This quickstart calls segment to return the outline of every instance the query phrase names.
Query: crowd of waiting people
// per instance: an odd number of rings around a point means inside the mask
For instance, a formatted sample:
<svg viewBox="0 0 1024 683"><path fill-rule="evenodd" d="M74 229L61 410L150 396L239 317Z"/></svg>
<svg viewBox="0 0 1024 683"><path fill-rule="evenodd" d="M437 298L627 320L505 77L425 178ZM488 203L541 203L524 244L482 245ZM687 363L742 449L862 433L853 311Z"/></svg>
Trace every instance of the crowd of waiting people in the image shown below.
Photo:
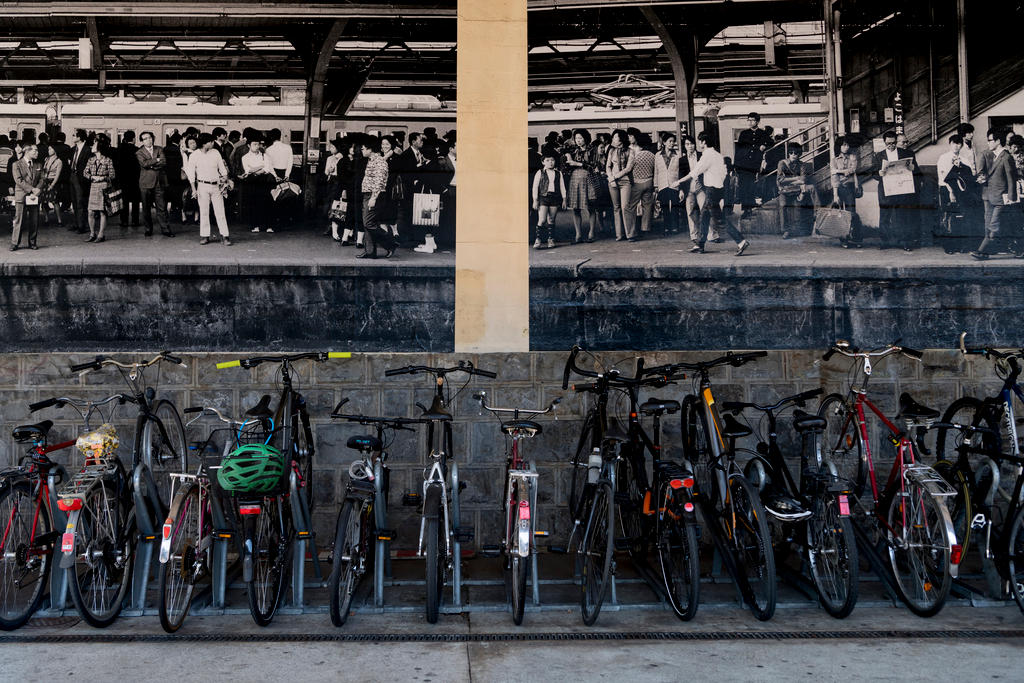
<svg viewBox="0 0 1024 683"><path fill-rule="evenodd" d="M866 180L878 180L880 248L916 249L922 242L922 218L937 209L936 236L959 232L975 236L973 256L984 260L1003 243L1012 254L1024 256L1024 238L1017 244L1024 222L1017 191L1024 174L1024 139L1005 130L989 130L987 151L980 151L973 145L973 126L964 123L949 139L950 149L938 162L938 206L928 205L922 172L904 134L889 130L882 135L882 151L862 157L859 147L863 141L854 136L837 138L831 161L831 191L815 189L812 165L802 160L804 147L760 126L760 116L752 111L736 142L735 161L721 155L710 132L682 136L681 149L675 134L665 131L655 140L635 127L592 136L587 129L552 131L538 148L537 140L530 140L531 169L530 182L532 240L534 249L555 247L555 218L561 210L571 212L574 234L571 243L592 242L604 233L613 233L615 241L636 241L657 232L669 235L688 231L693 253L703 253L707 241L722 242L721 232L735 241L738 256L749 246L738 220L731 220L734 206L740 208L739 220L750 217L757 207L775 199L783 239L812 234L816 207L833 207L850 212L849 233L839 241L844 248L862 248L866 233L855 211ZM887 196L881 179L889 165L902 159L914 181L901 194Z"/></svg>
<svg viewBox="0 0 1024 683"><path fill-rule="evenodd" d="M125 131L115 148L107 134L77 130L71 145L63 132L18 138L17 131L0 136L0 191L14 206L10 251L21 249L24 236L27 248L38 249L39 225L53 220L91 243L105 242L108 221L117 219L122 227L145 227L145 236L153 236L154 228L170 239L188 226L198 224L201 246L211 243L211 211L222 243L231 246L228 216L252 233L272 233L293 228L303 214L292 147L283 141L279 128L264 132L249 128L229 133L220 126L207 133L190 126L182 134L175 130L160 147L152 131L142 131L136 144L135 131ZM390 257L401 241L426 252L454 245L454 219L456 143L454 130L440 139L432 128L423 132L381 137L357 133L329 141L320 172L323 233L343 246L355 245L365 250L357 257L376 258L378 246ZM438 194L433 220L413 221L413 203L417 194Z"/></svg>

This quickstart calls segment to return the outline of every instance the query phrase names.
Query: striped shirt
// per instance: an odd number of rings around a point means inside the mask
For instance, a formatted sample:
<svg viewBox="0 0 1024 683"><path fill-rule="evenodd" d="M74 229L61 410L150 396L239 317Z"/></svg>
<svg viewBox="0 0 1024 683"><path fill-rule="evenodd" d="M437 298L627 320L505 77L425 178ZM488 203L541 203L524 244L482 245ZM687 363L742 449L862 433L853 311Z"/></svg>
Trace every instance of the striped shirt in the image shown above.
<svg viewBox="0 0 1024 683"><path fill-rule="evenodd" d="M361 189L363 193L375 195L383 192L386 187L388 176L388 166L380 154L375 153L371 153L367 160L367 166L363 178Z"/></svg>
<svg viewBox="0 0 1024 683"><path fill-rule="evenodd" d="M655 167L655 155L646 149L641 149L635 152L632 173L633 181L637 183L653 180Z"/></svg>

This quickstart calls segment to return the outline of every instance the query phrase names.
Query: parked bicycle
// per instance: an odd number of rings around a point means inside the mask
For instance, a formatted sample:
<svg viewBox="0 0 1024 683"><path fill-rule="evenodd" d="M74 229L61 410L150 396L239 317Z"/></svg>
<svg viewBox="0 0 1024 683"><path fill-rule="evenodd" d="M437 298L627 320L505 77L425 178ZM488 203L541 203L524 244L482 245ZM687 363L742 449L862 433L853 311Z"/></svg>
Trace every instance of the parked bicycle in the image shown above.
<svg viewBox="0 0 1024 683"><path fill-rule="evenodd" d="M823 458L820 437L827 423L823 418L797 410L793 413L793 426L800 439L799 468L795 478L787 465L778 441L778 413L793 406L804 407L809 399L821 396L823 389L815 389L790 396L768 405L744 402L723 402L722 411L736 415L747 409L762 413L755 429L748 423L759 439L755 450L736 449L749 457L743 473L757 488L775 533L776 563L786 558L778 555L783 547L794 544L802 550L822 606L832 617L843 618L850 614L856 603L858 591L858 557L855 537L849 517L849 489L845 482L840 482Z"/></svg>
<svg viewBox="0 0 1024 683"><path fill-rule="evenodd" d="M572 464L570 502L574 525L571 538L582 529L578 550L581 580L581 612L584 623L591 626L598 617L615 569L614 559L616 518L621 528L619 543L626 548L639 570L646 567L648 549L653 546L658 553L662 585L672 608L681 619L692 618L698 606L699 564L695 510L691 495L693 480L686 465L662 459L660 417L679 411L679 402L652 398L639 406L640 388L662 388L675 378L663 369L644 370L643 359L638 359L634 377L623 376L617 368L604 366L597 358L576 346L571 349L563 374L563 388L568 388L571 373L596 380L573 385L574 392L594 394L595 400L586 415ZM608 407L611 396L621 399L628 414L626 431ZM582 368L575 362L580 353L587 353L597 362L600 372ZM644 431L637 416L641 413L654 417L654 439ZM653 462L653 477L649 484L644 453L650 452Z"/></svg>
<svg viewBox="0 0 1024 683"><path fill-rule="evenodd" d="M474 399L479 400L482 408L498 419L501 431L506 435L506 460L503 505L504 534L502 543L498 550L504 557L504 572L507 591L511 601L514 624L522 624L526 599L526 586L531 560L536 558L537 473L535 465L523 457L520 443L542 433L542 426L530 418L550 413L562 399L557 397L543 410L493 407L486 404L486 392L480 392L474 395ZM502 416L509 416L509 420L503 420Z"/></svg>
<svg viewBox="0 0 1024 683"><path fill-rule="evenodd" d="M843 341L838 341L822 357L826 362L836 353L854 359L847 395L831 394L822 401L817 414L828 422L823 436L826 457L834 466L839 476L851 484L851 513L854 523L865 529L871 546L888 554L891 573L899 596L916 615L929 616L938 613L944 604L957 571L962 551L945 501L956 493L934 469L922 463L915 449L914 436L920 437L919 429L929 429L938 420L939 413L918 403L905 392L900 398L898 414L893 422L867 397L867 386L875 363L892 355L901 355L920 362L923 354L919 351L894 344L872 351L862 351ZM884 487L880 488L876 476L864 407L871 410L888 430L891 441L896 447L895 459ZM870 478L870 497L865 489L865 481Z"/></svg>
<svg viewBox="0 0 1024 683"><path fill-rule="evenodd" d="M329 581L331 618L334 626L342 626L348 618L353 598L363 576L373 568L383 578L383 566L387 559L387 547L394 537L394 530L388 527L388 506L390 494L390 470L387 464L388 450L397 430L416 431L408 425L423 423L418 419L379 417L340 413L349 399L345 398L335 408L330 417L372 427L376 434L351 436L345 445L361 454L348 466L349 480L337 518L332 570Z"/></svg>
<svg viewBox="0 0 1024 683"><path fill-rule="evenodd" d="M696 499L707 529L724 565L736 584L744 601L759 620L768 620L773 616L776 604L776 570L766 512L755 487L747 480L736 461L736 439L750 435L751 429L737 422L732 415L721 413L713 395L710 372L714 368L727 365L738 367L767 355L764 351L743 353L730 353L710 361L671 364L672 371L693 371L693 392L684 398L681 411L682 435L685 455L694 471Z"/></svg>
<svg viewBox="0 0 1024 683"><path fill-rule="evenodd" d="M427 424L427 444L429 464L424 470L422 494L411 492L404 496L403 503L410 506L422 505L422 515L417 554L426 559L426 618L429 623L437 623L444 585L448 573L455 570L460 558L454 555L455 544L473 541L473 528L459 526L457 465L449 462L454 456L453 435L449 408L454 400L468 384L472 376L495 378L497 373L475 368L469 361L461 361L456 367L409 366L386 370L384 376L427 374L433 377L433 400L429 407L416 403L422 412L419 419ZM467 377L466 382L453 395L447 377L455 373L464 373Z"/></svg>
<svg viewBox="0 0 1024 683"><path fill-rule="evenodd" d="M71 366L71 372L85 374L109 366L115 367L126 383L138 411L136 418L132 456L132 469L140 462L144 462L151 472L156 483L160 501L166 507L169 501L170 489L170 472L187 472L187 447L184 428L178 411L170 400L156 397L156 388L159 384L159 373L160 363L165 362L187 367L181 359L164 351L146 362L126 363L99 355L92 361ZM148 385L145 379L145 371L155 364L158 368L157 381Z"/></svg>
<svg viewBox="0 0 1024 683"><path fill-rule="evenodd" d="M979 536L979 550L986 577L996 598L1012 595L1024 612L1024 467L1014 399L1024 402L1024 391L1019 383L1024 349L1002 351L989 347L967 348L964 333L959 338L960 351L966 355L982 355L993 362L996 375L1004 382L997 395L983 398L963 397L953 402L945 412L936 439L936 469L957 492L949 499L953 523L965 554L975 534Z"/></svg>
<svg viewBox="0 0 1024 683"><path fill-rule="evenodd" d="M49 454L74 446L75 440L70 440L51 445L46 441L54 422L46 420L38 423L17 426L11 432L16 443L28 445L27 453L20 458L17 466L0 471L0 524L2 528L0 539L0 630L14 630L25 624L41 605L51 570L53 551L60 533L54 529L55 491L67 476L64 467L50 459Z"/></svg>
<svg viewBox="0 0 1024 683"><path fill-rule="evenodd" d="M294 363L303 360L322 362L332 358L348 358L350 353L308 352L290 355L258 356L218 363L217 369L237 367L252 369L266 363L278 364L277 378L280 384L280 393L276 409L270 409L271 396L265 394L256 406L246 411L246 415L265 425L266 432L256 433L251 442L242 444L223 460L218 476L219 486L231 495L235 527L241 535L243 579L246 584L250 610L256 624L264 627L271 622L284 595L291 566L293 542L297 535L312 539L311 524L314 446L305 399L293 385Z"/></svg>

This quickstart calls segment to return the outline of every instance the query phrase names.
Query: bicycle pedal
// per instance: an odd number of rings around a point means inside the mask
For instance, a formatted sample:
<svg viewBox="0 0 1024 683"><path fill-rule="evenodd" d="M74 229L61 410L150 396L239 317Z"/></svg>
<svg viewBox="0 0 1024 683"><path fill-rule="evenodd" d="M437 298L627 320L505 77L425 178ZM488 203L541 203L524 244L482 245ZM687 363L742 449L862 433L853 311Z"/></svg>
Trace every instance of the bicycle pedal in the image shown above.
<svg viewBox="0 0 1024 683"><path fill-rule="evenodd" d="M554 554L567 554L568 550L565 546L553 545L548 544L547 549L548 552Z"/></svg>
<svg viewBox="0 0 1024 683"><path fill-rule="evenodd" d="M984 528L987 522L987 517L982 513L977 513L973 518L971 524L971 529L975 530Z"/></svg>
<svg viewBox="0 0 1024 683"><path fill-rule="evenodd" d="M402 505L409 507L419 507L422 502L422 495L419 493L407 491L403 494L402 501Z"/></svg>
<svg viewBox="0 0 1024 683"><path fill-rule="evenodd" d="M469 543L473 541L475 533L474 527L456 527L454 530L454 534L455 541L461 544L465 543Z"/></svg>
<svg viewBox="0 0 1024 683"><path fill-rule="evenodd" d="M377 540L382 541L394 541L397 535L396 530L392 529L378 529L377 534Z"/></svg>
<svg viewBox="0 0 1024 683"><path fill-rule="evenodd" d="M501 556L501 547L498 545L483 545L479 553L480 556L490 558L495 558Z"/></svg>
<svg viewBox="0 0 1024 683"><path fill-rule="evenodd" d="M541 537L545 538L549 536L549 532L545 531L534 531L534 536L537 537Z"/></svg>

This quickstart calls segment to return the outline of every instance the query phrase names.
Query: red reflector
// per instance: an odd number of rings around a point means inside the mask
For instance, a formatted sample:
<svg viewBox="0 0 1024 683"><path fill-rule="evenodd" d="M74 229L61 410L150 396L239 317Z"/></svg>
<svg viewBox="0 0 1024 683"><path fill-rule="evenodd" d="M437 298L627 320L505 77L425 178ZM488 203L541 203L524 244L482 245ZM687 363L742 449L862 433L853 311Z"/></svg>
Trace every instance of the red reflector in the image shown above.
<svg viewBox="0 0 1024 683"><path fill-rule="evenodd" d="M58 507L61 511L68 512L81 509L83 505L82 499L78 498L62 499L64 498L58 500Z"/></svg>
<svg viewBox="0 0 1024 683"><path fill-rule="evenodd" d="M840 516L849 516L850 512L848 498L846 494L841 494L838 498Z"/></svg>
<svg viewBox="0 0 1024 683"><path fill-rule="evenodd" d="M688 488L692 488L694 485L694 479L691 477L687 477L682 480L683 487Z"/></svg>
<svg viewBox="0 0 1024 683"><path fill-rule="evenodd" d="M529 504L525 501L522 501L519 505L519 520L529 520L531 515L530 514Z"/></svg>
<svg viewBox="0 0 1024 683"><path fill-rule="evenodd" d="M630 415L631 418L635 418L637 417L637 413L635 412L631 412Z"/></svg>
<svg viewBox="0 0 1024 683"><path fill-rule="evenodd" d="M67 532L62 535L62 544L61 548L62 552L71 552L74 547L74 533Z"/></svg>
<svg viewBox="0 0 1024 683"><path fill-rule="evenodd" d="M261 511L261 506L257 505L239 505L239 513L242 515L250 515L259 514Z"/></svg>
<svg viewBox="0 0 1024 683"><path fill-rule="evenodd" d="M169 539L171 535L172 526L170 520L166 521L162 528L162 539Z"/></svg>
<svg viewBox="0 0 1024 683"><path fill-rule="evenodd" d="M686 512L693 512L694 510L694 504L691 502L687 502L684 504L684 508Z"/></svg>
<svg viewBox="0 0 1024 683"><path fill-rule="evenodd" d="M670 480L669 484L671 488L675 489L684 488L692 488L694 484L694 479L691 477L680 479L674 479Z"/></svg>
<svg viewBox="0 0 1024 683"><path fill-rule="evenodd" d="M951 563L954 565L959 565L961 561L962 557L963 549L962 545L958 544L951 545Z"/></svg>

